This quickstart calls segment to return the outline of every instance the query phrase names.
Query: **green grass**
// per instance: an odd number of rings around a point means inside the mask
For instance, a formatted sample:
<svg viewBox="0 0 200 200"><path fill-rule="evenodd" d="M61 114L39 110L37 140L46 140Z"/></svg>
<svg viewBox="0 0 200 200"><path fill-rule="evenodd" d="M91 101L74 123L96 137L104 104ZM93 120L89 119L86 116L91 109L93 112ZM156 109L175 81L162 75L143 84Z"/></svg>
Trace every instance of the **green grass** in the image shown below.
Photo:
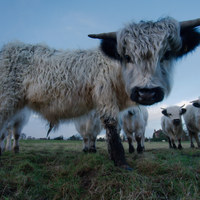
<svg viewBox="0 0 200 200"><path fill-rule="evenodd" d="M11 152L4 152L0 159L0 200L58 200L62 199L71 200L118 200L149 199L192 200L196 200L200 199L200 149L189 149L189 143L183 143L184 150L174 150L168 149L168 143L145 143L146 151L140 155L136 153L132 154L128 154L128 147L127 143L123 143L126 153L126 157L129 164L133 169L133 171L126 171L114 166L112 162L109 160L105 142L97 142L97 147L98 153L94 154L86 154L82 152L82 142L68 141L20 141L20 154L15 154Z"/></svg>

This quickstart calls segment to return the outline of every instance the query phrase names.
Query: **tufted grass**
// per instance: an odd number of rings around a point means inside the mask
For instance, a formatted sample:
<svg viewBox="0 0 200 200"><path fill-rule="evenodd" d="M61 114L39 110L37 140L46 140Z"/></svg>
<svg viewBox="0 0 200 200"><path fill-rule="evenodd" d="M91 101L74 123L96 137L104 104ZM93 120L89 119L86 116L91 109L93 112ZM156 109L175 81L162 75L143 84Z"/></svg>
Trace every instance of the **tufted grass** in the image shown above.
<svg viewBox="0 0 200 200"><path fill-rule="evenodd" d="M98 153L94 154L86 154L82 152L82 143L79 141L39 141L20 141L20 153L15 155L13 152L5 152L0 159L0 200L57 200L63 199L70 200L118 200L149 199L162 200L166 199L175 200L196 200L200 199L200 149L189 149L189 143L182 143L185 148L181 151L168 149L168 143L145 143L146 150L141 156L136 153L129 155L127 142L123 144L125 148L127 161L134 171L126 171L114 166L108 157L105 142L98 142L97 147Z"/></svg>

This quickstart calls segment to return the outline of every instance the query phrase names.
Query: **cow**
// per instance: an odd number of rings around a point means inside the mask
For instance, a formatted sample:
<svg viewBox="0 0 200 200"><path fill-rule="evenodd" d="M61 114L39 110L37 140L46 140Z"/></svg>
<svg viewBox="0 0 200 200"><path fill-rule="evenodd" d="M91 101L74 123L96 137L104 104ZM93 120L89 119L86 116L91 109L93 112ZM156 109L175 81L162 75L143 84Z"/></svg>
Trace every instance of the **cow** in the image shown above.
<svg viewBox="0 0 200 200"><path fill-rule="evenodd" d="M137 143L137 151L138 153L142 153L144 149L145 131L147 124L148 116L148 112L145 106L135 106L130 108L121 113L120 119L121 117L122 128L127 137L129 146L129 153L133 153L134 151L133 140L134 142L134 136Z"/></svg>
<svg viewBox="0 0 200 200"><path fill-rule="evenodd" d="M192 148L194 148L195 147L193 142L193 138L195 139L197 144L198 148L200 148L199 136L198 135L200 131L200 96L198 99L191 102L192 104L186 106L187 112L183 115L188 132L190 137L191 147Z"/></svg>
<svg viewBox="0 0 200 200"><path fill-rule="evenodd" d="M96 109L106 130L109 156L113 160L115 165L124 168L129 168L125 158L124 150L118 132L118 112L136 104L151 105L160 101L170 93L171 87L171 79L173 72L173 61L187 54L196 48L200 42L200 35L195 28L200 25L200 19L188 21L179 22L172 18L166 17L155 22L149 21L142 21L138 23L131 22L120 30L116 32L89 35L90 37L102 39L100 48L84 50L57 50L41 44L32 45L19 42L12 42L4 45L0 52L0 141L4 136L4 130L8 123L15 113L27 106L31 109L40 114L45 119L54 124L59 123L59 121L78 117Z"/></svg>
<svg viewBox="0 0 200 200"><path fill-rule="evenodd" d="M166 108L163 108L162 113L163 115L161 119L161 126L164 133L168 138L169 144L169 148L173 148L176 149L177 147L175 143L176 138L178 141L178 149L182 149L181 140L181 138L183 134L183 129L182 120L181 116L186 112L186 109L182 107L176 106L170 106Z"/></svg>
<svg viewBox="0 0 200 200"><path fill-rule="evenodd" d="M91 111L88 115L80 117L81 118L76 119L74 123L76 129L82 137L83 139L83 151L86 152L91 152L95 153L96 151L96 141L97 135L99 135L102 129L101 121L97 112L93 111Z"/></svg>

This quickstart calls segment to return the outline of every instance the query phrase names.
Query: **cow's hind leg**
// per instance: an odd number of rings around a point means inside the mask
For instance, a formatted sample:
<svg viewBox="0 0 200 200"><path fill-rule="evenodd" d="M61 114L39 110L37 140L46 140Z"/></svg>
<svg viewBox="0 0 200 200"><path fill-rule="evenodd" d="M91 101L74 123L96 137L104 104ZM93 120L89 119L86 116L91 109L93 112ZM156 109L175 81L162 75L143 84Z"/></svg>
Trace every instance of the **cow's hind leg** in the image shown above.
<svg viewBox="0 0 200 200"><path fill-rule="evenodd" d="M190 140L191 146L190 144L191 148L194 148L195 147L193 141L193 137L195 133L194 133L190 131L189 132Z"/></svg>

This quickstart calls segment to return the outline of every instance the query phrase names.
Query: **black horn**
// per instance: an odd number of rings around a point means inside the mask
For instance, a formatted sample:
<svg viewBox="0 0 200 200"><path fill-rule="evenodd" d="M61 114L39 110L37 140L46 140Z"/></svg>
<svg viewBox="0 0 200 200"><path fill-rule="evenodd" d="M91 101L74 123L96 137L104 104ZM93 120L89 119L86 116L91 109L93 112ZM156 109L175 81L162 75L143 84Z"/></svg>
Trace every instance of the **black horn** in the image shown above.
<svg viewBox="0 0 200 200"><path fill-rule="evenodd" d="M116 39L116 32L110 32L106 33L94 34L90 34L87 36L91 38L102 39Z"/></svg>
<svg viewBox="0 0 200 200"><path fill-rule="evenodd" d="M185 29L189 28L193 28L200 25L200 18L197 18L197 19L185 21L180 22L180 26L182 30Z"/></svg>

